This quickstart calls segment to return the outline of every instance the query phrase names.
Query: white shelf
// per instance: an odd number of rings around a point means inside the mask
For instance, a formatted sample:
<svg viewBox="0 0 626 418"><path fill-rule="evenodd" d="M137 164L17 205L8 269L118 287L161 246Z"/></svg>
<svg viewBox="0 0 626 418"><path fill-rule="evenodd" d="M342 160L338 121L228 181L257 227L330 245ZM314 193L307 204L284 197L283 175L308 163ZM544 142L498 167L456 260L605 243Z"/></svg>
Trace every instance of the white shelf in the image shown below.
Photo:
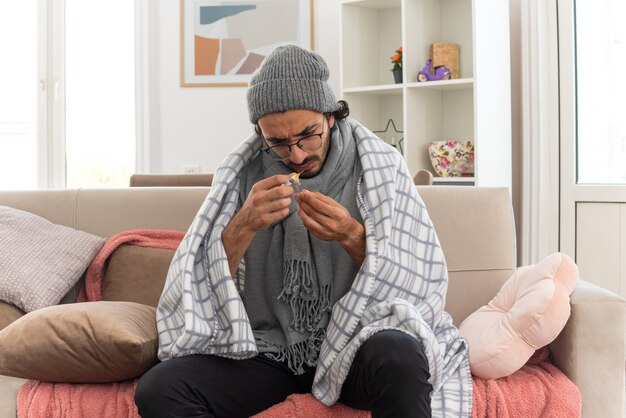
<svg viewBox="0 0 626 418"><path fill-rule="evenodd" d="M417 82L417 81L404 84L410 89L428 89L441 91L462 90L472 89L474 84L473 78L460 78L462 79L443 80L439 81Z"/></svg>
<svg viewBox="0 0 626 418"><path fill-rule="evenodd" d="M433 177L433 184L439 184L443 183L452 184L467 184L465 183L472 185L476 182L474 177Z"/></svg>
<svg viewBox="0 0 626 418"><path fill-rule="evenodd" d="M441 91L464 90L472 90L474 82L472 78L462 78L464 79L443 80L439 81L419 82L414 82L399 84L389 84L347 88L343 89L343 93L360 93L383 94L402 94L402 90L405 85L409 89L427 89Z"/></svg>
<svg viewBox="0 0 626 418"><path fill-rule="evenodd" d="M342 3L346 5L353 6L362 7L367 9L378 10L386 10L396 8L400 8L401 4L400 0L343 0Z"/></svg>
<svg viewBox="0 0 626 418"><path fill-rule="evenodd" d="M436 140L470 140L474 142L475 176L470 178L436 178L434 183L447 184L511 187L511 124L509 34L509 2L500 0L342 0L340 24L340 95L349 103L351 115L372 131L382 131L390 118L403 135L403 155L412 174L424 168L432 171L427 144ZM450 80L417 82L417 74L424 66L428 57L430 45L437 42L456 43L459 47L459 78ZM404 83L393 84L391 57L399 46L403 46L403 71Z"/></svg>
<svg viewBox="0 0 626 418"><path fill-rule="evenodd" d="M364 93L380 95L395 94L399 95L402 94L403 84L388 84L386 85L380 85L360 87L347 88L342 91L345 93Z"/></svg>

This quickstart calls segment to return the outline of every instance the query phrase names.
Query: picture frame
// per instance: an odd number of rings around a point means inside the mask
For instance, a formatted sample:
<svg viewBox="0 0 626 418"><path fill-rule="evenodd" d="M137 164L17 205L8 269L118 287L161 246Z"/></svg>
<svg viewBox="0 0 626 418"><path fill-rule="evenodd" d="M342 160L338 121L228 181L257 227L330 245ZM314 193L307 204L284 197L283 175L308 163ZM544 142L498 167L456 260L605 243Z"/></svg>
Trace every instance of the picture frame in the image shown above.
<svg viewBox="0 0 626 418"><path fill-rule="evenodd" d="M247 87L251 75L259 66L267 54L280 45L295 44L307 49L314 50L313 21L314 0L180 0L180 87Z"/></svg>

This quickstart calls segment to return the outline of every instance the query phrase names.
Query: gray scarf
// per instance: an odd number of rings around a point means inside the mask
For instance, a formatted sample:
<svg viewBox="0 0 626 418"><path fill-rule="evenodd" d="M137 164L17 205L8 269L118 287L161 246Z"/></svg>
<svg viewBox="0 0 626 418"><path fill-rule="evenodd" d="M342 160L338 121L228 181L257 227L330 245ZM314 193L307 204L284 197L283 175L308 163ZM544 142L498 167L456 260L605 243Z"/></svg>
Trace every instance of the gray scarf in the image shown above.
<svg viewBox="0 0 626 418"><path fill-rule="evenodd" d="M337 242L323 241L311 235L303 225L296 211L296 205L294 200L287 218L256 234L245 255L246 273L244 301L259 350L279 361L286 361L290 369L298 375L304 372L303 365L315 366L321 343L324 339L333 304L348 291L359 268ZM355 142L345 120L338 120L332 132L328 156L320 173L312 178L300 180L304 189L319 192L334 199L345 207L355 219L361 221L356 202L358 177L361 173L360 161L357 157ZM262 152L242 171L241 201L245 200L252 186L260 180L276 174L290 173L291 169Z"/></svg>

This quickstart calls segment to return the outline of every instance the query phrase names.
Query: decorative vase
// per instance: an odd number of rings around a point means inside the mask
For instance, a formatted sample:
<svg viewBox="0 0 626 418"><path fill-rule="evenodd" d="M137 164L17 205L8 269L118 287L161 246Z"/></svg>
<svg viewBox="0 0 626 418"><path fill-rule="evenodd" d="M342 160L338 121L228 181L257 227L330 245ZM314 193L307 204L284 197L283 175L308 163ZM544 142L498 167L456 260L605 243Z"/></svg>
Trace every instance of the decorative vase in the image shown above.
<svg viewBox="0 0 626 418"><path fill-rule="evenodd" d="M395 83L397 84L402 83L403 80L402 75L402 69L392 69L393 74Z"/></svg>

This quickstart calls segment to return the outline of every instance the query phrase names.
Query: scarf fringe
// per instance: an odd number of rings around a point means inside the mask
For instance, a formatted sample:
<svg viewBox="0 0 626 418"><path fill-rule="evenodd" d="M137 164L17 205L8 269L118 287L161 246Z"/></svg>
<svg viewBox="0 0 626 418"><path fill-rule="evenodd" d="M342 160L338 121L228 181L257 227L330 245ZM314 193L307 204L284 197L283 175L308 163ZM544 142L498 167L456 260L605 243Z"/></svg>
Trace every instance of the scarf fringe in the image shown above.
<svg viewBox="0 0 626 418"><path fill-rule="evenodd" d="M302 375L305 371L303 367L305 365L312 367L316 366L319 355L321 344L325 338L326 334L326 329L318 329L312 333L309 339L297 343L286 347L278 347L279 353L268 353L265 355L273 360L281 362L287 361L288 368L296 375Z"/></svg>
<svg viewBox="0 0 626 418"><path fill-rule="evenodd" d="M310 263L300 260L289 260L285 262L283 284L282 290L278 296L279 300L290 305L293 316L290 326L293 330L301 333L305 331L312 332L316 330L317 326L321 319L323 314L331 311L331 284L325 284L321 286L317 295L315 293L313 287L313 275Z"/></svg>

